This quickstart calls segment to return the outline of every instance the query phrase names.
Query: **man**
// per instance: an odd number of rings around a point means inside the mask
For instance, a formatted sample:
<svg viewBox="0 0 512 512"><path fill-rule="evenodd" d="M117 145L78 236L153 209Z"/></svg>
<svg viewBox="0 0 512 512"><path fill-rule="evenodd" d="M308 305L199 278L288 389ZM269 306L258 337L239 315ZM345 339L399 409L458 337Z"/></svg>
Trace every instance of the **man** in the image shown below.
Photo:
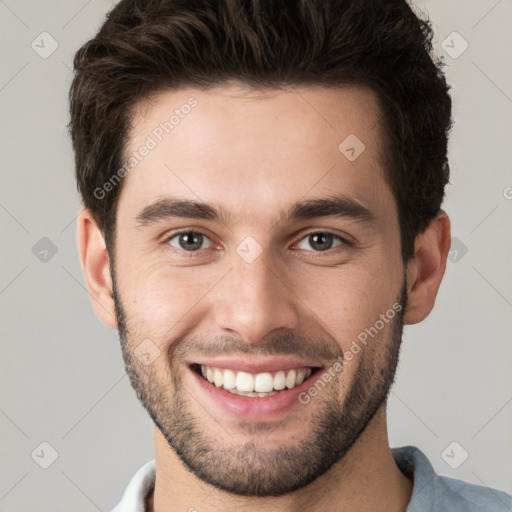
<svg viewBox="0 0 512 512"><path fill-rule="evenodd" d="M403 325L421 322L431 311L445 270L450 241L450 222L441 205L449 175L446 154L452 107L444 75L431 57L431 32L428 23L418 20L405 1L226 0L152 1L123 0L113 9L97 35L77 52L71 93L71 130L76 158L77 182L85 205L78 221L78 249L94 307L101 320L119 331L127 373L140 400L154 422L155 458L134 475L115 511L197 511L510 511L512 500L506 493L436 475L424 454L416 447L389 448L386 423L386 403L397 365Z"/></svg>

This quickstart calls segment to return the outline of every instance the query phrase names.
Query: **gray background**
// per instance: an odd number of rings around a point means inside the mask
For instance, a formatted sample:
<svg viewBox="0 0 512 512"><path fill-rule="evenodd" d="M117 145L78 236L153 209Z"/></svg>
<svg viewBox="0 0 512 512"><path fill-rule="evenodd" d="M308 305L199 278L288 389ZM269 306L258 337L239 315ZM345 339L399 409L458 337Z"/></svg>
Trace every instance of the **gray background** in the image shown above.
<svg viewBox="0 0 512 512"><path fill-rule="evenodd" d="M73 176L73 156L66 126L68 119L67 95L72 75L72 59L76 50L95 33L113 3L104 0L0 1L2 66L0 79L2 187L0 191L1 253L0 297L1 325L0 388L0 511L107 511L116 503L134 472L153 455L151 422L139 404L125 374L116 331L101 324L92 310L80 267L75 242L79 202ZM390 446L417 445L427 454L438 473L512 492L512 264L512 75L510 63L512 0L435 0L416 3L418 8L429 12L435 24L437 52L446 56L448 78L453 87L455 126L450 144L451 178L445 207L452 219L453 248L434 312L420 325L406 327L399 370L389 405ZM52 49L49 36L39 36L46 30L59 46L47 59L39 55ZM51 462L52 449L59 455L46 470L39 466ZM470 46L460 55L464 43L453 31L458 32ZM470 455L462 464L464 450Z"/></svg>

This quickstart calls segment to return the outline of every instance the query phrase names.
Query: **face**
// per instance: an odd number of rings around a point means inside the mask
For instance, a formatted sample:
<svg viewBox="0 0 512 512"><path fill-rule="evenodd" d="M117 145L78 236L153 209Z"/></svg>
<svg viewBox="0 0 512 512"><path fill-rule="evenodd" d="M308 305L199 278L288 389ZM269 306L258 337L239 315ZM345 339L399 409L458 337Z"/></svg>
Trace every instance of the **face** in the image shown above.
<svg viewBox="0 0 512 512"><path fill-rule="evenodd" d="M250 91L232 82L204 92L193 88L163 93L138 108L129 140L129 155L146 145L152 147L127 175L118 201L113 271L115 304L126 369L141 402L172 449L195 475L216 487L242 495L275 496L306 486L342 459L384 403L393 380L400 344L406 298L396 203L385 178L377 97L369 90L355 87ZM175 112L172 129L164 124Z"/></svg>

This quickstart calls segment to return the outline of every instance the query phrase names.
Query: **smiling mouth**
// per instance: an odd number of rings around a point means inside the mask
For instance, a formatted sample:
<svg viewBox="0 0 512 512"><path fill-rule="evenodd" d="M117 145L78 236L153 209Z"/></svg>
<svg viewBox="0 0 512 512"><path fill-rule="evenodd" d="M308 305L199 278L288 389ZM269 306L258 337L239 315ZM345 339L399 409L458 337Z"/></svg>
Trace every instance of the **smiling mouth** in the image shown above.
<svg viewBox="0 0 512 512"><path fill-rule="evenodd" d="M246 372L210 366L195 364L191 365L192 370L205 380L217 387L225 390L233 394L249 397L263 397L272 396L297 387L321 369L318 367L305 367L269 372L263 372L255 374Z"/></svg>

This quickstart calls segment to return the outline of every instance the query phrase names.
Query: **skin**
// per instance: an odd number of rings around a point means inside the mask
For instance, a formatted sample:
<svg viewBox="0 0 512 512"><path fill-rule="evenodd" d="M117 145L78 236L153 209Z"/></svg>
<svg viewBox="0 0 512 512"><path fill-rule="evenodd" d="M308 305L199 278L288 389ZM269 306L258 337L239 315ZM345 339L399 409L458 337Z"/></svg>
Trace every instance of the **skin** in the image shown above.
<svg viewBox="0 0 512 512"><path fill-rule="evenodd" d="M442 210L416 240L414 257L405 265L401 258L397 206L385 177L378 99L372 91L363 87L293 89L254 91L232 82L207 91L190 88L162 93L138 107L129 141L130 151L140 147L155 127L193 96L199 104L126 176L118 203L115 248L115 300L109 257L102 234L88 209L81 212L78 222L78 247L94 310L106 324L119 329L128 373L142 403L162 427L154 426L156 484L146 508L154 512L193 510L279 511L288 510L405 511L412 492L412 482L399 471L392 457L387 435L385 399L381 387L392 382L400 338L393 340L391 322L346 364L344 370L306 405L296 405L285 418L244 421L225 415L200 392L184 362L198 357L211 340L223 340L227 355L258 359L278 348L281 337L293 335L290 347L305 347L306 354L321 354L320 363L327 369L333 362L329 355L346 353L355 338L379 319L406 290L407 300L402 313L404 325L420 322L431 312L445 269L450 240L450 221ZM341 421L350 424L351 412L365 428L353 440L336 462L299 489L276 496L245 496L221 489L183 463L169 442L171 428L187 420L175 417L177 402L213 454L231 454L250 443L256 449L248 468L255 467L254 480L275 469L269 456L281 449L300 451L320 427L318 420L335 406ZM347 195L371 210L376 222L370 225L345 218L327 217L295 221L275 221L298 200L324 198L334 193ZM142 209L163 196L212 203L230 214L229 223L200 219L168 218L142 228L134 220ZM185 227L204 233L213 244L187 258L174 237L171 247L167 239ZM352 241L353 245L340 244L327 251L314 251L307 234L328 231ZM367 148L353 163L338 151L339 143L354 132ZM141 365L132 355L143 339L150 339L161 353L150 366ZM263 251L250 265L235 250L248 235L255 239ZM366 394L355 406L346 399L354 389ZM372 416L360 419L377 397L382 401ZM332 451L348 440L341 435L332 437ZM223 459L223 464L240 469L238 457ZM202 468L215 478L215 469L206 465Z"/></svg>

